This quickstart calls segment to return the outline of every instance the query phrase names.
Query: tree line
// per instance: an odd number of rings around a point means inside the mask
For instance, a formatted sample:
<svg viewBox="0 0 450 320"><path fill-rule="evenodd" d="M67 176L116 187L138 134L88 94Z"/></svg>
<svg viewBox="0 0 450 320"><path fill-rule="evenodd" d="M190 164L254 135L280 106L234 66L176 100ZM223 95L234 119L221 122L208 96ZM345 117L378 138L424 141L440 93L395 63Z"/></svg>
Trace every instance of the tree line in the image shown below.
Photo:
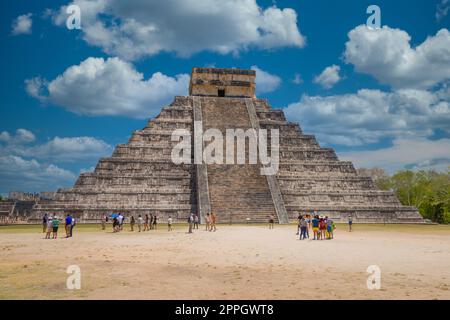
<svg viewBox="0 0 450 320"><path fill-rule="evenodd" d="M387 174L386 171L380 168L367 169L363 168L358 170L358 174L372 177L377 187L382 190L394 191L400 202L404 205L417 207L423 218L439 223L450 223L450 166L447 172L438 172L431 170L423 170L419 171L403 170L397 172L392 175Z"/></svg>

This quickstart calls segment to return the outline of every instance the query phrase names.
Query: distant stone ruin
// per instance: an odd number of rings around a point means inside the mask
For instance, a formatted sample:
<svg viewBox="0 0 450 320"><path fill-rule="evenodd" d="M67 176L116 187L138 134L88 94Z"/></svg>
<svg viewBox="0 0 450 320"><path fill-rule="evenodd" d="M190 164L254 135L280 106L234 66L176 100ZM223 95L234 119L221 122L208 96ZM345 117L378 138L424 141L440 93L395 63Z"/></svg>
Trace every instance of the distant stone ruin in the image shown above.
<svg viewBox="0 0 450 320"><path fill-rule="evenodd" d="M309 214L314 210L337 221L347 221L350 214L355 222L376 223L423 222L416 208L403 206L392 192L377 190L370 177L359 176L351 162L339 160L333 149L320 147L314 135L304 135L298 124L286 121L283 110L272 109L266 100L255 98L255 70L193 68L188 97L178 96L141 130L133 131L128 143L117 145L111 157L101 158L93 173L81 173L73 188L59 190L51 199L41 200L34 206L32 218L38 220L44 212L59 214L71 213L85 222L97 222L103 213L123 212L128 215L155 214L163 221L170 216L175 220L184 222L191 212L197 212L203 220L207 212L216 212L221 223L256 222L266 222L269 215L274 215L278 223L286 223L296 219L298 214ZM171 158L171 150L177 142L171 139L173 131L181 128L193 133L194 121L200 121L204 129L215 128L225 133L225 129L278 129L280 134L280 161L278 175L266 176L260 174L261 164L174 164Z"/></svg>

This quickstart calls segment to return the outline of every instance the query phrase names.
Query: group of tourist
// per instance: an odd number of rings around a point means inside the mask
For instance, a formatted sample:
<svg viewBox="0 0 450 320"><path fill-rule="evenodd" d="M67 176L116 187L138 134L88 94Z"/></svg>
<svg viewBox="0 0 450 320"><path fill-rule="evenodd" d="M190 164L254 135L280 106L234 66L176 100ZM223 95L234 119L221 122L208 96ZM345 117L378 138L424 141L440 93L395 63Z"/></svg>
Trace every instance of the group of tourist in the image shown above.
<svg viewBox="0 0 450 320"><path fill-rule="evenodd" d="M213 212L209 213L208 212L205 218L205 224L206 228L205 231L217 231L217 226L216 228L217 220L217 215ZM197 224L197 228L198 230L198 226Z"/></svg>
<svg viewBox="0 0 450 320"><path fill-rule="evenodd" d="M43 233L46 233L45 239L57 239L58 231L60 223L59 217L56 215L51 216L45 213L42 220ZM72 237L73 233L73 229L76 224L76 219L69 214L66 215L65 222L65 226L66 238Z"/></svg>
<svg viewBox="0 0 450 320"><path fill-rule="evenodd" d="M313 234L313 240L330 240L334 238L334 230L337 228L333 220L327 216L312 215L306 214L308 215L299 215L298 218L297 235L299 235L300 240L309 239L310 237L309 232L312 228Z"/></svg>

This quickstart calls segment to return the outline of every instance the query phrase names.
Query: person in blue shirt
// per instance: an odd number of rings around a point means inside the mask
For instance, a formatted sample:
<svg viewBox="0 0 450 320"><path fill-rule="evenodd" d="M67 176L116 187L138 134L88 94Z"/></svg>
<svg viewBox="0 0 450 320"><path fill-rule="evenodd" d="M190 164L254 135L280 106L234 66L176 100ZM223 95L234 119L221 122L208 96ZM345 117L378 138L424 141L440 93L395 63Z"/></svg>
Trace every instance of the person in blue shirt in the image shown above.
<svg viewBox="0 0 450 320"><path fill-rule="evenodd" d="M66 218L65 219L65 224L66 238L70 237L72 221L72 216L71 218L70 214L67 214Z"/></svg>

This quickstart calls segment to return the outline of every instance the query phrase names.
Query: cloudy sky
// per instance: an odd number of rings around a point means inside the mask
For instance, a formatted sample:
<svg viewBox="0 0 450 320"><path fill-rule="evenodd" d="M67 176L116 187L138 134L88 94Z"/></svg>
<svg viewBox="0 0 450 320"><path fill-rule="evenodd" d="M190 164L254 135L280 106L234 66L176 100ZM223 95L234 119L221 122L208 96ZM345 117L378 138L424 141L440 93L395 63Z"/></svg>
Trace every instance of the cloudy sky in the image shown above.
<svg viewBox="0 0 450 320"><path fill-rule="evenodd" d="M359 167L381 167L391 172L404 168L445 170L450 164L450 0L383 0L377 2L381 9L381 30L370 30L365 24L368 17L366 10L373 1L277 0L111 0L41 1L9 0L1 2L0 36L2 45L0 87L1 99L0 136L0 194L13 190L39 191L71 186L80 172L92 170L99 157L110 155L116 144L126 142L132 130L139 129L176 95L187 95L190 69L195 66L236 67L257 70L257 95L268 98L273 107L284 109L289 120L298 122L306 133L316 135L321 145L335 148L342 159L351 160ZM81 29L68 29L67 21L73 3L81 7Z"/></svg>

